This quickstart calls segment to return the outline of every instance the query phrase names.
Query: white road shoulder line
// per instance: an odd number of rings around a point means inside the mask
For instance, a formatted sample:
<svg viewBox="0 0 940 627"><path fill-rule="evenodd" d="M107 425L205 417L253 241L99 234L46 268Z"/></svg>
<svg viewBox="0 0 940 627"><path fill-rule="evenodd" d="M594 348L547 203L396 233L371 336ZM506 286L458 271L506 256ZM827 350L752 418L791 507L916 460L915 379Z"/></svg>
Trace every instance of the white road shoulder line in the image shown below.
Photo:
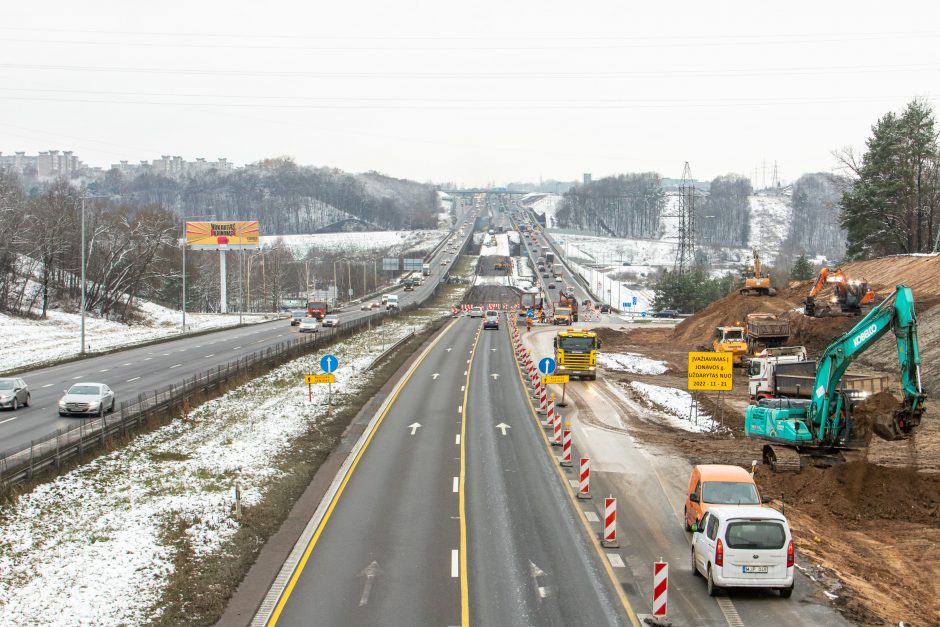
<svg viewBox="0 0 940 627"><path fill-rule="evenodd" d="M453 549L451 552L451 575L454 579L459 576L459 550Z"/></svg>

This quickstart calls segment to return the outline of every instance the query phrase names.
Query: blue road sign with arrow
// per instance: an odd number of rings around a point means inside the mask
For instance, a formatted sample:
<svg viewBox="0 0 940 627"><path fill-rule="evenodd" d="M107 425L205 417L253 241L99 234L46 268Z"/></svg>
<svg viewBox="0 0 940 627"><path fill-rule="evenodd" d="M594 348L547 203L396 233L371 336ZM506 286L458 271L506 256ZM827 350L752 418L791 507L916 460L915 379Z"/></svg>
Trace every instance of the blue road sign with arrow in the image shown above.
<svg viewBox="0 0 940 627"><path fill-rule="evenodd" d="M331 354L326 354L321 358L320 362L320 366L323 371L328 374L333 372L337 369L338 365L338 360L336 356Z"/></svg>
<svg viewBox="0 0 940 627"><path fill-rule="evenodd" d="M545 357L547 358L540 359L538 367L540 372L544 375L551 375L556 369L556 363L554 359Z"/></svg>

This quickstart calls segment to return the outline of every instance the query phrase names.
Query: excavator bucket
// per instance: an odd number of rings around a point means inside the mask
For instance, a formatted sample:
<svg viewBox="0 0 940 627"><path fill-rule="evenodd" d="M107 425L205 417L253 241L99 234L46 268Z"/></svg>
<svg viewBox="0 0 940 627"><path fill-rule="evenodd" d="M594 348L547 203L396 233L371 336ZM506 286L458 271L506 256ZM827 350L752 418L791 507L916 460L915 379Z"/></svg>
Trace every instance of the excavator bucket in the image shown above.
<svg viewBox="0 0 940 627"><path fill-rule="evenodd" d="M893 413L876 415L872 422L872 431L881 438L888 441L895 441L910 438L919 422L923 408L913 409L905 403L897 408Z"/></svg>

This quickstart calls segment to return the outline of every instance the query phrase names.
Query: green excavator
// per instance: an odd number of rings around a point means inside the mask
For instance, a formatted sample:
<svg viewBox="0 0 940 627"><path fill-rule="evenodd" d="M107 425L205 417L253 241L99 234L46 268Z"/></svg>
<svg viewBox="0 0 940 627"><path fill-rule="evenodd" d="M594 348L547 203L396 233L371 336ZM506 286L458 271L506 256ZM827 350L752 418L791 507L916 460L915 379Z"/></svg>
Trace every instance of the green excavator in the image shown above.
<svg viewBox="0 0 940 627"><path fill-rule="evenodd" d="M895 291L864 317L855 327L831 344L816 363L814 380L808 399L769 398L747 408L745 418L746 436L766 441L762 453L763 459L774 471L799 470L804 464L830 465L844 461L843 451L867 447L872 433L888 441L908 438L919 425L925 408L926 396L921 383L920 362L913 294L909 286L897 285ZM852 415L857 399L851 396L849 391L839 388L839 383L849 365L890 330L895 335L901 374L903 398L897 406L874 416L866 414L864 420Z"/></svg>

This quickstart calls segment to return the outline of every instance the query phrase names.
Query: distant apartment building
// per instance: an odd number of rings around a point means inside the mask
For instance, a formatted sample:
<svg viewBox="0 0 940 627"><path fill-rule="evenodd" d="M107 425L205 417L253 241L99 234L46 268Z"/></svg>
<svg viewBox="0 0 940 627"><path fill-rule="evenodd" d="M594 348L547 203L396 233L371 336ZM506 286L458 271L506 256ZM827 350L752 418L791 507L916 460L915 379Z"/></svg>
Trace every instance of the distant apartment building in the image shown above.
<svg viewBox="0 0 940 627"><path fill-rule="evenodd" d="M86 167L72 151L49 150L41 152L37 155L27 155L23 150L10 155L5 155L0 151L0 167L14 171L27 180L35 179L41 182L47 182L62 178L70 180L78 176Z"/></svg>
<svg viewBox="0 0 940 627"><path fill-rule="evenodd" d="M121 161L110 166L126 175L134 176L144 173L151 173L177 180L182 178L206 173L213 170L223 173L231 172L234 168L233 164L226 158L219 158L215 161L209 161L204 158L198 158L194 161L186 161L180 156L162 155L160 159L155 159L151 162L143 160L136 164L132 164L127 161Z"/></svg>

